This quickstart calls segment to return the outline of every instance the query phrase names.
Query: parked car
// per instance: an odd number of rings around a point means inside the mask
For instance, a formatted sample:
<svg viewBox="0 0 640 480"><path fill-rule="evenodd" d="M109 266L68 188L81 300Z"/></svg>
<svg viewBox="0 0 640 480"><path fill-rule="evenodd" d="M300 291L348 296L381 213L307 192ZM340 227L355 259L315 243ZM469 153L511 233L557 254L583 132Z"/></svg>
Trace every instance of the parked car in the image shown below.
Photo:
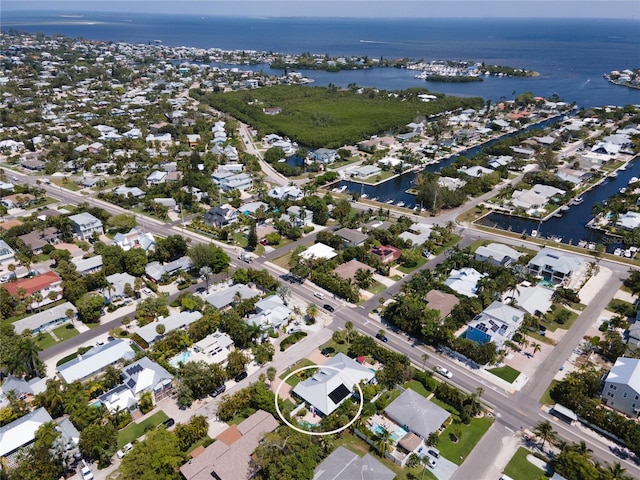
<svg viewBox="0 0 640 480"><path fill-rule="evenodd" d="M452 378L452 373L445 368L439 365L435 367L435 371L441 375L447 378Z"/></svg>
<svg viewBox="0 0 640 480"><path fill-rule="evenodd" d="M215 389L210 395L210 396L214 398L218 396L226 391L226 385L224 384Z"/></svg>
<svg viewBox="0 0 640 480"><path fill-rule="evenodd" d="M126 443L122 448L123 449L118 450L116 454L119 459L123 458L133 447L134 446L130 443Z"/></svg>
<svg viewBox="0 0 640 480"><path fill-rule="evenodd" d="M172 418L168 418L168 419L162 422L162 426L163 425L167 428L171 427L171 426L175 425L175 420Z"/></svg>
<svg viewBox="0 0 640 480"><path fill-rule="evenodd" d="M320 299L323 299L324 298L324 294L320 292L316 292L315 291L314 296Z"/></svg>
<svg viewBox="0 0 640 480"><path fill-rule="evenodd" d="M335 308L329 304L324 304L323 307L326 310L330 312L334 312L335 310Z"/></svg>
<svg viewBox="0 0 640 480"><path fill-rule="evenodd" d="M430 468L435 468L436 464L436 463L435 459L434 459L429 456L425 456L424 459Z"/></svg>
<svg viewBox="0 0 640 480"><path fill-rule="evenodd" d="M376 338L377 338L383 342L388 342L388 337L386 335L379 333L377 335L376 333Z"/></svg>
<svg viewBox="0 0 640 480"><path fill-rule="evenodd" d="M81 471L82 479L85 480L93 480L94 478L91 468L87 465L85 461L83 460Z"/></svg>
<svg viewBox="0 0 640 480"><path fill-rule="evenodd" d="M142 290L142 294L143 293L147 295L151 295L152 294L152 290L148 288L143 288Z"/></svg>
<svg viewBox="0 0 640 480"><path fill-rule="evenodd" d="M436 458L439 458L440 456L440 451L434 448L429 448L427 451L428 454Z"/></svg>
<svg viewBox="0 0 640 480"><path fill-rule="evenodd" d="M115 337L111 336L108 336L107 339L108 343L109 342L115 341Z"/></svg>
<svg viewBox="0 0 640 480"><path fill-rule="evenodd" d="M246 378L247 378L248 375L246 371L244 371L234 377L234 381L237 382L239 382Z"/></svg>

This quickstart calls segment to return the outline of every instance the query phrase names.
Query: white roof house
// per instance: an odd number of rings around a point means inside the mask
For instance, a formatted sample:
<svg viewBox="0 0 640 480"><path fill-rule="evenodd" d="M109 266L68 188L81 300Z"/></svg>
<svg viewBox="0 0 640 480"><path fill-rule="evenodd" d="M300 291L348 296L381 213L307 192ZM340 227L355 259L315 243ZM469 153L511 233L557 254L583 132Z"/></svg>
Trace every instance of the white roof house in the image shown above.
<svg viewBox="0 0 640 480"><path fill-rule="evenodd" d="M438 430L443 423L449 418L450 414L441 407L430 401L418 393L411 389L407 389L385 409L385 413L388 417L399 425L403 426L424 439L428 438L430 434Z"/></svg>
<svg viewBox="0 0 640 480"><path fill-rule="evenodd" d="M117 233L114 237L114 244L120 247L125 251L128 251L129 249L139 247L146 251L155 248L155 244L156 244L154 236L148 232L140 232L137 228L133 228L127 233Z"/></svg>
<svg viewBox="0 0 640 480"><path fill-rule="evenodd" d="M525 209L540 208L547 204L549 199L556 195L564 195L566 191L548 185L536 184L529 190L517 190L512 193L512 202L515 207L521 207Z"/></svg>
<svg viewBox="0 0 640 480"><path fill-rule="evenodd" d="M281 186L279 187L274 187L268 191L268 195L273 198L276 198L281 200L285 200L289 199L294 201L302 199L304 197L304 193L299 187L295 186Z"/></svg>
<svg viewBox="0 0 640 480"><path fill-rule="evenodd" d="M334 367L338 370L321 367L313 376L297 384L293 392L313 407L316 413L323 415L328 415L335 411L342 402L354 392L355 386L363 380L368 382L376 375L370 370L344 354L339 353L324 364L325 367Z"/></svg>
<svg viewBox="0 0 640 480"><path fill-rule="evenodd" d="M314 472L313 480L360 480L364 479L373 480L392 480L396 478L396 473L387 467L374 457L368 453L361 457L354 453L344 447L340 446L335 450L317 466Z"/></svg>
<svg viewBox="0 0 640 480"><path fill-rule="evenodd" d="M193 348L196 353L202 353L208 357L207 362L210 363L222 364L226 362L229 354L231 352L233 345L233 341L228 334L217 331L216 332L193 344Z"/></svg>
<svg viewBox="0 0 640 480"><path fill-rule="evenodd" d="M185 327L202 318L202 313L195 311L191 312L187 311L176 313L164 318L160 318L157 322L153 322L143 326L137 332L138 335L149 344L151 344L165 335L174 330ZM165 333L162 335L157 334L156 327L161 324L165 326Z"/></svg>
<svg viewBox="0 0 640 480"><path fill-rule="evenodd" d="M539 251L533 259L529 263L527 267L531 274L541 276L557 283L570 280L571 276L581 268L585 263L584 259L576 255L545 247Z"/></svg>
<svg viewBox="0 0 640 480"><path fill-rule="evenodd" d="M235 284L227 288L212 293L206 296L205 300L217 309L223 309L233 304L235 300L236 293L239 294L242 299L249 299L259 295L259 292L256 291L243 284Z"/></svg>
<svg viewBox="0 0 640 480"><path fill-rule="evenodd" d="M97 271L101 269L103 265L103 259L101 255L98 255L87 258L72 258L71 261L76 267L76 271L82 275L85 275Z"/></svg>
<svg viewBox="0 0 640 480"><path fill-rule="evenodd" d="M26 400L46 390L46 379L37 377L35 377L28 381L23 378L20 378L8 375L0 387L0 408L9 406L9 402L5 394L13 390L19 399Z"/></svg>
<svg viewBox="0 0 640 480"><path fill-rule="evenodd" d="M328 260L338 255L335 250L335 249L322 243L316 243L300 254L300 258L301 257L307 260L316 259L324 259Z"/></svg>
<svg viewBox="0 0 640 480"><path fill-rule="evenodd" d="M504 342L510 340L523 321L525 313L522 311L500 302L495 301L490 305L470 322L469 321L466 338L481 344L492 342L499 348L503 347Z"/></svg>
<svg viewBox="0 0 640 480"><path fill-rule="evenodd" d="M636 228L640 227L640 213L636 212L629 211L619 216L615 226L628 230L632 230Z"/></svg>
<svg viewBox="0 0 640 480"><path fill-rule="evenodd" d="M419 223L415 223L411 225L410 230L401 233L398 237L399 238L408 242L415 246L419 246L426 242L430 238L432 230L432 226Z"/></svg>
<svg viewBox="0 0 640 480"><path fill-rule="evenodd" d="M132 348L129 340L117 339L102 346L93 348L84 354L78 356L74 359L57 367L59 374L67 383L71 383L77 380L85 380L99 373L108 366L116 363L122 360L128 360L134 358L135 354Z"/></svg>
<svg viewBox="0 0 640 480"><path fill-rule="evenodd" d="M275 295L272 295L256 302L255 306L256 314L247 319L247 323L258 326L264 329L276 328L276 329L280 328L291 319L292 311L287 307L279 296Z"/></svg>
<svg viewBox="0 0 640 480"><path fill-rule="evenodd" d="M6 262L9 263L14 261L15 257L15 252L4 240L0 240L0 265Z"/></svg>
<svg viewBox="0 0 640 480"><path fill-rule="evenodd" d="M487 275L472 268L466 267L459 270L453 269L445 282L445 285L449 286L451 289L460 294L469 297L475 297L477 292L477 283Z"/></svg>
<svg viewBox="0 0 640 480"><path fill-rule="evenodd" d="M30 444L35 440L35 435L38 429L44 424L53 420L44 407L41 407L10 423L0 428L0 457L7 457L11 458L11 454L15 452L21 448Z"/></svg>
<svg viewBox="0 0 640 480"><path fill-rule="evenodd" d="M509 266L514 261L521 257L523 254L506 245L497 243L492 243L486 246L482 246L478 247L475 253L475 260L485 261L497 265Z"/></svg>
<svg viewBox="0 0 640 480"><path fill-rule="evenodd" d="M70 310L76 315L76 309L74 305L68 301L62 304L51 308L19 320L13 323L16 333L20 334L26 330L31 330L34 334L47 329L64 323L70 320L66 312Z"/></svg>
<svg viewBox="0 0 640 480"><path fill-rule="evenodd" d="M126 283L133 287L135 282L135 277L125 272L122 273L117 273L110 275L106 277L107 282L111 285L111 289L106 289L106 292L111 296L108 298L112 299L115 297L121 297L125 295Z"/></svg>
<svg viewBox="0 0 640 480"><path fill-rule="evenodd" d="M519 286L516 291L514 297L516 303L516 307L532 315L538 312L542 314L546 313L551 307L554 290L545 287L541 285L537 285L533 286Z"/></svg>

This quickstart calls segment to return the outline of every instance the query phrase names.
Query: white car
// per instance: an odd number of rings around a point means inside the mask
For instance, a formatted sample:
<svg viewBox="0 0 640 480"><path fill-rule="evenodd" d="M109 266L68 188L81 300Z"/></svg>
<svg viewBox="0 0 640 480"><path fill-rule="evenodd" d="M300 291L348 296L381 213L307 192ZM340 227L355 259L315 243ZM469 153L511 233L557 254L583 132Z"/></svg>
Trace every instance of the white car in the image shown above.
<svg viewBox="0 0 640 480"><path fill-rule="evenodd" d="M447 378L452 378L452 373L445 368L439 365L435 367L435 371L441 375Z"/></svg>
<svg viewBox="0 0 640 480"><path fill-rule="evenodd" d="M126 443L122 448L122 449L117 451L117 457L120 459L124 457L133 447L131 443Z"/></svg>
<svg viewBox="0 0 640 480"><path fill-rule="evenodd" d="M81 471L82 479L85 480L93 480L94 478L93 474L90 468L85 464L85 466L82 467Z"/></svg>
<svg viewBox="0 0 640 480"><path fill-rule="evenodd" d="M436 461L428 455L423 457L425 462L431 468L435 468L436 464Z"/></svg>

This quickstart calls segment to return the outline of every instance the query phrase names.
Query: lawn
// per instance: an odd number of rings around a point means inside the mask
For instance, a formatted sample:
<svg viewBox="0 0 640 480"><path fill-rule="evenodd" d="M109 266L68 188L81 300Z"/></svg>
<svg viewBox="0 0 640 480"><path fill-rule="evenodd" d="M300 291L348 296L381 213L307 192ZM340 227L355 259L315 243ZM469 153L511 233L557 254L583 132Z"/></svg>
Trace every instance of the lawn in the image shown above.
<svg viewBox="0 0 640 480"><path fill-rule="evenodd" d="M278 375L280 379L284 379L289 373L299 368L307 366L315 365L315 363L305 358L299 361L285 370L282 374ZM294 375L289 378L286 383L292 387L295 387L299 382L303 380L305 376L308 372L313 373L313 370L309 369L308 371L299 372L299 374Z"/></svg>
<svg viewBox="0 0 640 480"><path fill-rule="evenodd" d="M400 266L396 267L397 269L398 270L406 274L410 273L415 270L419 268L423 265L429 260L423 256L420 256L418 260L416 265L412 267L408 268L404 266Z"/></svg>
<svg viewBox="0 0 640 480"><path fill-rule="evenodd" d="M367 184L374 185L390 178L396 175L393 171L383 171L378 174L373 175L360 180L362 182Z"/></svg>
<svg viewBox="0 0 640 480"><path fill-rule="evenodd" d="M411 380L403 385L404 389L409 388L413 390L426 398L427 397L432 394L422 385L423 384L415 380Z"/></svg>
<svg viewBox="0 0 640 480"><path fill-rule="evenodd" d="M67 324L56 328L53 331L54 335L61 341L64 341L74 337L79 334L78 330L71 324Z"/></svg>
<svg viewBox="0 0 640 480"><path fill-rule="evenodd" d="M503 473L514 479L521 480L537 480L543 477L545 473L544 471L531 463L525 458L531 453L526 449L520 446L507 465L504 470Z"/></svg>
<svg viewBox="0 0 640 480"><path fill-rule="evenodd" d="M289 252L283 255L272 260L271 262L287 270L288 271L290 267L289 262L292 256L293 252L289 250Z"/></svg>
<svg viewBox="0 0 640 480"><path fill-rule="evenodd" d="M552 380L548 387L540 399L540 403L548 405L552 405L556 403L551 397L550 394L551 390L558 384L558 380Z"/></svg>
<svg viewBox="0 0 640 480"><path fill-rule="evenodd" d="M541 322L549 331L554 331L558 328L569 330L575 321L578 317L578 314L562 306L556 306L552 311L545 315L545 319ZM567 316L561 312L568 312L568 320L565 321L565 323L560 323L555 320L560 315Z"/></svg>
<svg viewBox="0 0 640 480"><path fill-rule="evenodd" d="M513 383L521 373L517 370L516 370L509 366L504 365L506 366L490 369L488 371L498 377L508 382L509 383Z"/></svg>
<svg viewBox="0 0 640 480"><path fill-rule="evenodd" d="M440 436L437 447L442 455L449 460L458 465L462 463L489 428L494 420L483 416L482 418L473 418L468 426L454 421L450 424ZM457 442L452 441L450 435L455 429L460 429L460 436Z"/></svg>
<svg viewBox="0 0 640 480"><path fill-rule="evenodd" d="M39 347L43 350L45 350L53 346L57 343L54 339L49 333L45 332L41 332L38 336L37 339L37 343Z"/></svg>
<svg viewBox="0 0 640 480"><path fill-rule="evenodd" d="M383 284L379 282L375 281L370 287L366 289L369 292L375 295L376 295L383 292L387 287Z"/></svg>
<svg viewBox="0 0 640 480"><path fill-rule="evenodd" d="M141 436L147 431L156 427L169 418L167 414L164 411L160 410L139 423L131 423L123 429L119 431L117 446L119 448L128 443L132 442Z"/></svg>
<svg viewBox="0 0 640 480"><path fill-rule="evenodd" d="M339 344L333 340L329 340L329 341L320 347L318 348L321 350L326 349L324 348L333 349L333 350L330 355L333 356L338 353L342 353L346 355L348 351L349 346L345 343Z"/></svg>

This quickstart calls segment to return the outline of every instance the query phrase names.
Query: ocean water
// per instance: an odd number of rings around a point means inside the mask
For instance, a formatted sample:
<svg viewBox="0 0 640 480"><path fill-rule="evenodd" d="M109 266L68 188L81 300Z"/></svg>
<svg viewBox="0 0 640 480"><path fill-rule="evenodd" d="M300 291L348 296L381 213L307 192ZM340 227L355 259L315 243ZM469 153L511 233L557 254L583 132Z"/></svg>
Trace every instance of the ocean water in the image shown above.
<svg viewBox="0 0 640 480"><path fill-rule="evenodd" d="M427 82L413 78L414 72L402 69L379 69L333 73L312 71L306 73L319 85L335 84L342 87L352 83L392 90L420 86L443 93L499 100L526 91L548 96L556 93L565 100L586 107L601 105L623 105L640 102L640 91L614 86L601 77L613 69L640 68L640 22L636 20L564 19L403 19L249 18L139 14L87 13L77 17L65 16L52 12L3 12L0 28L48 34L60 33L72 37L110 41L145 43L160 39L164 45L209 48L256 50L289 53L309 52L322 54L434 60L470 60L536 70L541 74L536 78L489 78L482 82L466 84L448 84ZM269 71L268 64L253 67Z"/></svg>

